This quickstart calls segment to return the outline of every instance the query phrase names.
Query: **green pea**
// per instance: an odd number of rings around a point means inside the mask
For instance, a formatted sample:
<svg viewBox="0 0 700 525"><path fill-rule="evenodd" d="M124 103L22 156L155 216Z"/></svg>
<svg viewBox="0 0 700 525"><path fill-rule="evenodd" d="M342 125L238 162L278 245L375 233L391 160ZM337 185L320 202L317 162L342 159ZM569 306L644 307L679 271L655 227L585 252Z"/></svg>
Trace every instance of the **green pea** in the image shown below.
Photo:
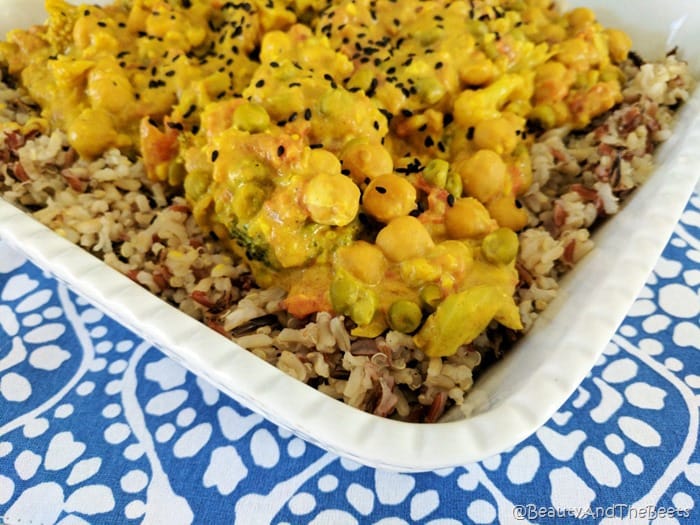
<svg viewBox="0 0 700 525"><path fill-rule="evenodd" d="M427 182L437 187L444 188L446 184L449 170L449 163L442 159L432 159L426 166L423 172L423 176Z"/></svg>
<svg viewBox="0 0 700 525"><path fill-rule="evenodd" d="M512 230L508 228L499 228L486 236L482 241L481 248L486 259L496 264L508 264L514 260L517 255L519 244L517 234Z"/></svg>
<svg viewBox="0 0 700 525"><path fill-rule="evenodd" d="M370 86L372 81L375 77L375 73L371 69L367 68L359 68L351 77L347 83L347 89L357 88L363 90L367 90Z"/></svg>
<svg viewBox="0 0 700 525"><path fill-rule="evenodd" d="M184 178L185 180L186 173L185 169L182 163L175 161L176 162L171 162L168 168L168 183L172 186L178 186L183 183Z"/></svg>
<svg viewBox="0 0 700 525"><path fill-rule="evenodd" d="M556 115L554 109L549 105L537 105L530 113L529 118L533 119L539 122L543 127L548 128L554 127L556 123Z"/></svg>
<svg viewBox="0 0 700 525"><path fill-rule="evenodd" d="M346 273L339 273L331 284L330 291L331 303L335 311L340 314L349 316L357 325L361 326L369 324L372 320L376 311L378 302L376 294L371 290L365 287L357 280Z"/></svg>
<svg viewBox="0 0 700 525"><path fill-rule="evenodd" d="M249 102L243 104L236 108L233 115L233 124L238 130L254 133L265 131L270 126L270 118L265 108L258 104Z"/></svg>
<svg viewBox="0 0 700 525"><path fill-rule="evenodd" d="M429 46L434 43L441 38L443 34L443 30L436 27L432 27L421 31L417 31L413 36L414 39L417 40L425 47Z"/></svg>
<svg viewBox="0 0 700 525"><path fill-rule="evenodd" d="M426 309L430 311L434 311L442 300L442 290L438 285L434 284L428 284L421 289L419 296Z"/></svg>
<svg viewBox="0 0 700 525"><path fill-rule="evenodd" d="M363 326L369 324L373 318L377 308L377 297L372 291L363 289L360 294L356 302L351 306L349 314L353 321L360 326Z"/></svg>
<svg viewBox="0 0 700 525"><path fill-rule="evenodd" d="M356 282L349 278L340 277L333 280L331 284L330 291L331 304L336 312L343 314L347 314L350 306L356 301L359 293L359 287Z"/></svg>
<svg viewBox="0 0 700 525"><path fill-rule="evenodd" d="M258 185L253 183L245 183L238 188L234 195L232 203L234 213L239 220L249 220L258 212L264 203L266 198L266 194L264 189Z"/></svg>
<svg viewBox="0 0 700 525"><path fill-rule="evenodd" d="M429 104L434 104L440 101L445 94L445 89L441 82L437 78L431 77L425 77L415 80L415 86L423 101Z"/></svg>
<svg viewBox="0 0 700 525"><path fill-rule="evenodd" d="M393 302L387 313L389 326L394 330L404 333L409 333L413 332L420 326L422 319L422 311L418 304L412 301L403 299Z"/></svg>
<svg viewBox="0 0 700 525"><path fill-rule="evenodd" d="M447 179L445 185L445 189L452 195L456 198L462 197L463 189L463 183L461 178L458 173L452 172L448 172Z"/></svg>
<svg viewBox="0 0 700 525"><path fill-rule="evenodd" d="M196 170L185 175L184 184L185 194L187 198L193 201L199 200L206 192L210 183L210 175L208 172L200 170Z"/></svg>

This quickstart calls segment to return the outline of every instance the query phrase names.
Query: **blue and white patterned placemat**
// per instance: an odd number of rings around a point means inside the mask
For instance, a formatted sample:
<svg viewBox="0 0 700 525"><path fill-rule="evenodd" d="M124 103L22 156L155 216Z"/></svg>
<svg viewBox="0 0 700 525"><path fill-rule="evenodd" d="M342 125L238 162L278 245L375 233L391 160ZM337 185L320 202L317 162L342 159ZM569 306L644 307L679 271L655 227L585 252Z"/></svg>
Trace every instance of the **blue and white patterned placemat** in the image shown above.
<svg viewBox="0 0 700 525"><path fill-rule="evenodd" d="M558 523L700 523L700 454L698 448L700 384L700 196L693 197L646 286L588 378L545 426L513 449L482 462L429 473L407 475L374 470L334 456L291 435L231 400L169 359L86 302L0 241L0 523L15 525L107 523L363 524Z"/></svg>

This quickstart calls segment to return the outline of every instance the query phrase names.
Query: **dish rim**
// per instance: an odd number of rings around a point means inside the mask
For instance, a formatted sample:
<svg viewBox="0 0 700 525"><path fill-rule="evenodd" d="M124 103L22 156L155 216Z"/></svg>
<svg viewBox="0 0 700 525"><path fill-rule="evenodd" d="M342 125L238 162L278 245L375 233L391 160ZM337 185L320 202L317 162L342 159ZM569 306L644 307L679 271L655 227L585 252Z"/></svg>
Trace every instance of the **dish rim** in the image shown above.
<svg viewBox="0 0 700 525"><path fill-rule="evenodd" d="M682 130L658 151L659 164L650 179L640 187L613 221L609 221L595 232L596 249L564 278L560 294L539 318L531 332L502 360L490 367L474 386L463 408L467 418L432 425L401 422L374 416L339 402L291 377L158 298L82 248L58 235L0 197L0 238L26 255L29 259L149 343L248 408L319 447L367 466L405 472L418 472L458 466L483 459L512 448L542 426L570 396L592 368L643 286L695 187L700 169L700 152L691 146L700 143L700 93L698 88L681 112L679 124ZM588 300L607 304L604 312L586 308L581 293L587 273L608 270L602 285L589 291ZM548 356L550 351L558 359L541 359L527 379L513 377L514 369L525 365L532 356ZM619 252L612 264L606 260L609 249L616 248L621 237L638 249ZM562 358L566 358L563 375L559 366ZM584 342L577 337L584 332L588 337ZM331 423L342 419L340 429ZM196 348L207 348L206 353L197 352Z"/></svg>

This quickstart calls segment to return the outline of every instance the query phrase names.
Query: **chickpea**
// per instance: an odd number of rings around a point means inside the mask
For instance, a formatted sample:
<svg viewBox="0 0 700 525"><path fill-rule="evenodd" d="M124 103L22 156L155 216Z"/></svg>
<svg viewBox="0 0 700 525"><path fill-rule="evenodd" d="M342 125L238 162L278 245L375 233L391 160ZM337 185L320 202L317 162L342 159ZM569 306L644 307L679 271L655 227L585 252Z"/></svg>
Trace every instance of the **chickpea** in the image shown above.
<svg viewBox="0 0 700 525"><path fill-rule="evenodd" d="M86 93L90 99L91 107L98 109L103 109L108 112L115 114L119 114L124 108L128 108L133 98L133 91L128 79L119 71L96 67L88 75L88 84L86 89Z"/></svg>
<svg viewBox="0 0 700 525"><path fill-rule="evenodd" d="M591 55L591 46L581 38L571 38L558 44L558 50L555 57L561 62L572 69L579 71L585 71L590 63Z"/></svg>
<svg viewBox="0 0 700 525"><path fill-rule="evenodd" d="M309 173L340 173L341 169L341 165L337 157L329 151L324 149L307 149L308 154L307 165L307 169Z"/></svg>
<svg viewBox="0 0 700 525"><path fill-rule="evenodd" d="M397 262L412 258L423 256L430 248L434 246L434 242L425 226L416 218L408 215L399 217L394 219L378 233L376 240L376 244L382 251L387 258L392 261Z"/></svg>
<svg viewBox="0 0 700 525"><path fill-rule="evenodd" d="M67 131L69 142L81 156L91 158L96 157L110 147L116 144L118 137L114 124L112 116L107 112L101 109L86 108L70 124Z"/></svg>
<svg viewBox="0 0 700 525"><path fill-rule="evenodd" d="M537 69L536 78L535 82L536 86L534 98L536 104L556 102L564 99L568 93L570 87L575 75L560 62L552 61L541 65Z"/></svg>
<svg viewBox="0 0 700 525"><path fill-rule="evenodd" d="M515 199L511 196L504 196L488 204L488 211L500 226L508 228L512 230L517 231L526 226L528 221L528 216L526 211L516 205Z"/></svg>
<svg viewBox="0 0 700 525"><path fill-rule="evenodd" d="M509 154L514 150L518 142L515 123L503 117L493 119L489 119L482 121L475 126L474 139L475 143L479 148L491 150L500 155Z"/></svg>
<svg viewBox="0 0 700 525"><path fill-rule="evenodd" d="M395 174L379 175L371 181L363 193L363 206L366 212L381 222L387 223L398 217L405 216L416 207L417 192L413 185L404 178Z"/></svg>
<svg viewBox="0 0 700 525"><path fill-rule="evenodd" d="M260 59L262 63L268 63L277 59L284 55L286 51L292 47L292 41L289 35L282 31L276 30L272 31L268 31L264 36L260 48Z"/></svg>
<svg viewBox="0 0 700 525"><path fill-rule="evenodd" d="M473 59L466 61L464 65L460 68L459 73L461 81L470 86L478 86L486 84L490 82L494 79L498 72L494 63L486 57L482 52L476 53Z"/></svg>
<svg viewBox="0 0 700 525"><path fill-rule="evenodd" d="M352 275L361 281L368 284L377 284L384 278L385 272L388 265L386 258L379 248L365 241L356 241L351 244L340 248L335 254L335 265L345 269Z"/></svg>
<svg viewBox="0 0 700 525"><path fill-rule="evenodd" d="M627 57L632 45L632 42L630 38L625 32L614 29L609 29L604 32L607 37L610 57L614 63L619 63L624 61Z"/></svg>
<svg viewBox="0 0 700 525"><path fill-rule="evenodd" d="M506 165L502 158L493 150L483 149L478 151L465 161L459 163L456 168L462 180L465 192L483 202L488 202L499 195L503 193L507 183L507 170Z"/></svg>
<svg viewBox="0 0 700 525"><path fill-rule="evenodd" d="M495 220L491 218L488 211L484 205L472 196L456 200L453 206L447 208L445 215L445 224L448 235L453 239L476 239L481 238L497 228L497 224Z"/></svg>
<svg viewBox="0 0 700 525"><path fill-rule="evenodd" d="M576 8L567 13L566 18L571 26L576 30L580 30L586 26L592 24L595 20L595 15L593 11L589 8L579 7L581 8Z"/></svg>
<svg viewBox="0 0 700 525"><path fill-rule="evenodd" d="M340 158L344 169L349 170L351 178L357 185L361 185L365 183L366 179L372 179L378 176L392 173L393 169L393 161L391 155L381 144L369 142L367 139L354 139L345 146L340 154Z"/></svg>
<svg viewBox="0 0 700 525"><path fill-rule="evenodd" d="M318 173L304 187L302 200L313 221L319 224L335 226L345 226L355 219L359 210L360 191L358 187L348 178L338 173L332 174Z"/></svg>

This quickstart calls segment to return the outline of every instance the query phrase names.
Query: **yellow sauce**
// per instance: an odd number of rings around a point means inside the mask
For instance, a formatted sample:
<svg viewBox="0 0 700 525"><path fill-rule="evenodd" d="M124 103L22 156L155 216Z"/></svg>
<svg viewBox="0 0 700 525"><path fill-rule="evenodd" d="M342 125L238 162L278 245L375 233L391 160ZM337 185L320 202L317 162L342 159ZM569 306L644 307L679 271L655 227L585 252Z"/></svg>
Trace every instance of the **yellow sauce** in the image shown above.
<svg viewBox="0 0 700 525"><path fill-rule="evenodd" d="M517 235L529 219L516 200L531 185L530 126L582 128L621 100L619 63L626 58L631 41L623 32L602 28L590 10L581 8L560 15L547 0L488 1L348 0L331 1L258 0L249 2L136 0L102 8L47 0L48 25L11 33L0 47L0 57L41 105L48 125L62 129L80 156L95 157L114 147L141 156L151 178L183 186L197 220L248 260L259 286L280 285L287 289L286 309L300 317L324 310L348 316L357 324L354 334L373 337L390 328L416 334L414 340L429 356L450 355L495 321L513 329L522 327L515 302Z"/></svg>

